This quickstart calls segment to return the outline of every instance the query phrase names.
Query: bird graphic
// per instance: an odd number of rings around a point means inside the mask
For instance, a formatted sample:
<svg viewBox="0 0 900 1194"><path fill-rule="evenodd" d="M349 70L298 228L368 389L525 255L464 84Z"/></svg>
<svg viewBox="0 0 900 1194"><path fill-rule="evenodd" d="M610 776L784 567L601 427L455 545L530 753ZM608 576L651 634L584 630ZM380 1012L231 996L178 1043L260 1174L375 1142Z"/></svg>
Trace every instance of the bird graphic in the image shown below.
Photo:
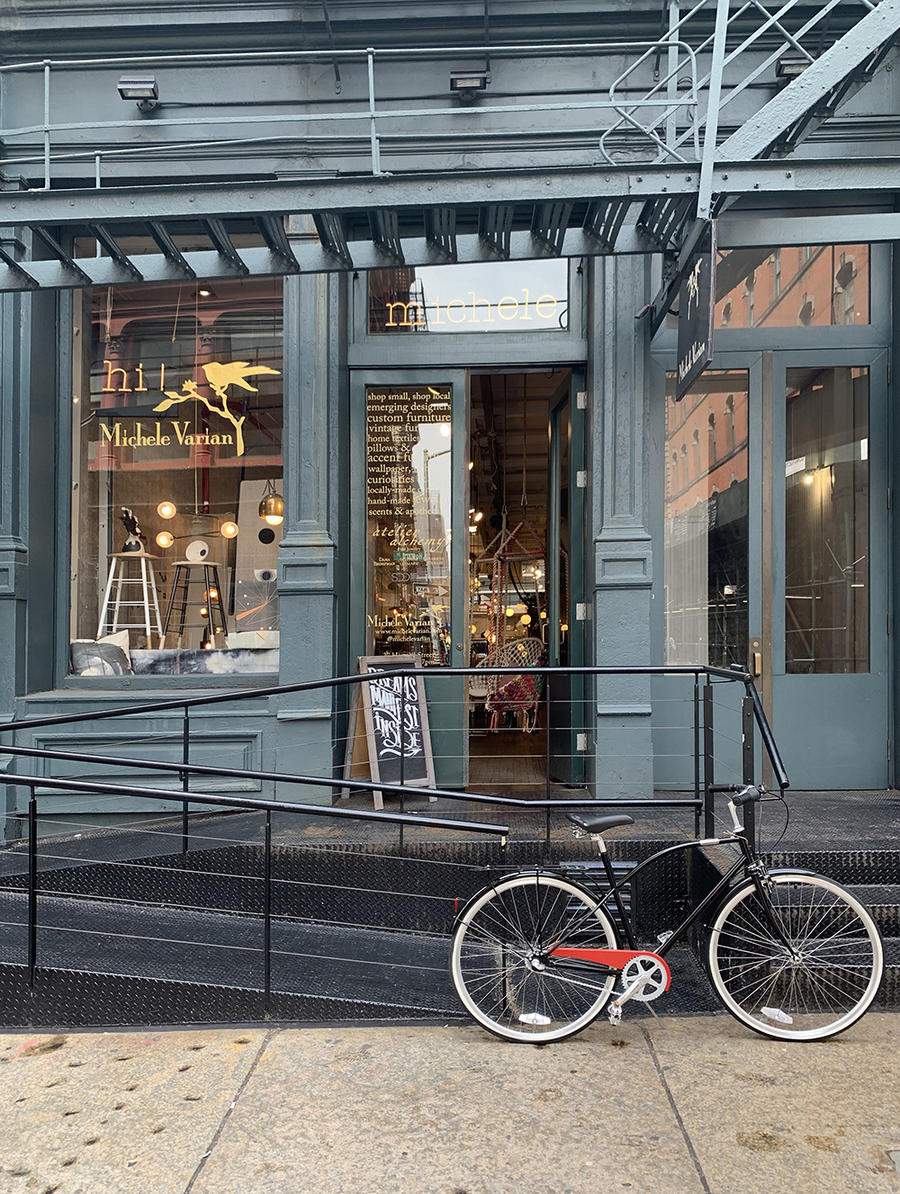
<svg viewBox="0 0 900 1194"><path fill-rule="evenodd" d="M228 406L228 388L233 385L252 394L258 392L258 388L249 383L248 378L263 375L280 376L279 371L266 366L254 366L246 361L235 361L224 363L213 361L201 365L209 386L220 401L220 407L201 393L194 379L184 380L181 391L164 391L167 397L154 408L154 412L163 412L175 405L193 399L199 401L211 412L225 419L234 426L236 434L236 456L244 455L243 425L247 414L238 416Z"/></svg>

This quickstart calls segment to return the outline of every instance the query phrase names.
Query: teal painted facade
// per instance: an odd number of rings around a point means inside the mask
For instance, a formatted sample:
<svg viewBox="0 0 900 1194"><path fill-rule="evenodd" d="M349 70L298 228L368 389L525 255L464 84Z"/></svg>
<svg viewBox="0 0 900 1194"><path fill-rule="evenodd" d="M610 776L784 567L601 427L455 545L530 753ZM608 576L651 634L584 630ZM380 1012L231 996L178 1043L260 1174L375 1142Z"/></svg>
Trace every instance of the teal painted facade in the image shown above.
<svg viewBox="0 0 900 1194"><path fill-rule="evenodd" d="M366 101L366 56L330 61L327 51L377 49L378 102L436 109L384 134L385 175L371 181L373 211L395 174L422 179L422 204L439 203L455 172L468 171L471 208L492 203L493 171L537 170L550 201L562 193L561 176L596 166L594 114L540 110L558 97L561 71L576 99L603 93L623 67L621 54L591 59L583 47L601 41L659 39L659 3L443 4L370 13L330 0L331 44L318 6L164 4L150 12L124 0L102 10L77 2L48 8L27 1L5 6L0 110L4 128L19 130L0 155L3 191L25 204L51 173L50 195L102 185L96 192L99 218L108 189L169 186L203 204L204 183L329 180L339 193L342 175L364 175L372 147L365 122L328 129L288 118ZM278 555L281 649L279 674L251 677L251 684L297 683L351 673L365 650L364 387L431 378L454 385L456 528L464 534L464 447L473 374L571 370L572 490L584 483L572 591L582 616L572 619L573 659L598 666L664 662L665 372L674 366L674 333L665 327L653 338L645 315L674 259L632 222L614 255L570 255L566 330L387 336L368 331L366 269L398 264L384 249L366 247L359 266L289 274L284 280L284 527ZM785 678L777 647L764 662L767 693L782 749L800 788L827 785L804 735L832 723L848 765L830 783L846 787L893 785L899 657L890 620L900 611L889 490L896 491L897 435L890 364L898 334L893 239L866 220L892 208L899 185L900 105L895 72L880 74L798 151L804 163L860 161L860 195L803 190L764 196L746 193L720 214L733 246L758 243L760 220L788 243L872 243L870 319L854 326L721 329L712 369L747 369L750 389L750 636L766 634L784 603L764 592L765 576L785 587L780 477L785 448L775 397L788 369L815 363L869 368L872 423L869 440L872 552L872 684L828 685L832 677ZM72 319L77 288L0 293L0 721L24 720L232 688L232 677L76 677L68 674L71 557ZM191 718L196 760L326 775L341 762L338 743L347 726L325 690L197 711ZM598 791L637 796L686 779L666 765L666 728L652 712L660 691L646 679L611 679L594 709L583 767ZM176 763L182 755L180 714L19 732L17 743L78 752L142 753ZM480 120L478 106L446 118L443 76L457 59L478 58L485 38L507 49L491 62L491 100L535 109L516 133L503 114ZM144 54L161 81L161 108L141 115L114 94L120 60ZM102 798L46 793L41 808L59 816L110 812ZM320 233L305 210L286 219L287 239L298 254L320 250ZM11 67L54 55L49 159L41 123L43 73ZM32 253L30 227L0 226L0 247L16 262ZM742 127L758 102L748 88L720 124L720 138ZM466 562L460 539L455 550L455 633L469 621L462 594ZM7 832L13 836L24 793L12 781L4 788ZM616 168L639 191L643 167L623 155ZM833 36L862 19L864 6L845 5ZM85 767L47 761L48 774L88 776ZM259 58L223 65L211 55L239 51ZM184 125L192 115L222 119L198 132ZM229 126L255 111L263 116L248 132ZM651 62L636 74L636 88L654 85ZM171 55L208 55L186 72ZM860 223L824 231L828 220L857 215ZM290 54L313 48L322 54L311 67ZM452 663L466 664L461 638L454 634ZM882 184L865 182L862 169L874 161ZM67 247L70 229L51 223L47 229ZM848 704L864 711L861 724L844 722ZM765 59L762 47L743 67L747 76ZM258 794L265 786L249 781L233 790Z"/></svg>

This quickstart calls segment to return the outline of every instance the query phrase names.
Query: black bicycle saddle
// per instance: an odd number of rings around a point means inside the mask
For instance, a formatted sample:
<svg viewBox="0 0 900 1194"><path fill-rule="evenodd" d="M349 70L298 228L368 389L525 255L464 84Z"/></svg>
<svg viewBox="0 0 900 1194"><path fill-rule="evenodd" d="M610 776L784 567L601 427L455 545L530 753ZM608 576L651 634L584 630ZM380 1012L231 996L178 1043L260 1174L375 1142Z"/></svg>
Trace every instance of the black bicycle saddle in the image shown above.
<svg viewBox="0 0 900 1194"><path fill-rule="evenodd" d="M568 813L567 818L572 824L590 834L600 834L615 827L634 824L634 818L627 814L587 815Z"/></svg>

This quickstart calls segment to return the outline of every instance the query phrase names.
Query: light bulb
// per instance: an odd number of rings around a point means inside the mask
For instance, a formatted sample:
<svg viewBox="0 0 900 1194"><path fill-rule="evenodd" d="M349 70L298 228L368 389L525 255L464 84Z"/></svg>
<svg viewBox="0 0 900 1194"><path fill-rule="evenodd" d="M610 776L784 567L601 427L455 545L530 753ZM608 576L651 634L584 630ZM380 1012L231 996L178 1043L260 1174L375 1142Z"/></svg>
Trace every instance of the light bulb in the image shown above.
<svg viewBox="0 0 900 1194"><path fill-rule="evenodd" d="M161 548L166 549L171 547L175 541L174 537L169 531L163 530L156 535L155 542Z"/></svg>
<svg viewBox="0 0 900 1194"><path fill-rule="evenodd" d="M546 611L541 611L539 616L541 620L545 620L547 618L547 614Z"/></svg>
<svg viewBox="0 0 900 1194"><path fill-rule="evenodd" d="M158 504L157 509L157 514L164 519L171 519L177 514L177 506L170 499L165 499Z"/></svg>
<svg viewBox="0 0 900 1194"><path fill-rule="evenodd" d="M561 623L560 628L561 632L567 632L569 628L567 623Z"/></svg>
<svg viewBox="0 0 900 1194"><path fill-rule="evenodd" d="M439 431L441 436L445 438L449 438L451 434L451 427L449 423L440 423L439 426Z"/></svg>
<svg viewBox="0 0 900 1194"><path fill-rule="evenodd" d="M814 483L814 474L811 472L809 472L805 474L804 473L803 482L805 485L810 486Z"/></svg>
<svg viewBox="0 0 900 1194"><path fill-rule="evenodd" d="M526 626L530 625L532 620L530 615L526 613L527 614L522 615L519 620L521 625Z"/></svg>
<svg viewBox="0 0 900 1194"><path fill-rule="evenodd" d="M515 608L512 606L508 606L505 611L506 617L509 618L513 617L515 613Z"/></svg>
<svg viewBox="0 0 900 1194"><path fill-rule="evenodd" d="M482 511L477 511L474 515L473 521L476 523L480 522L484 516Z"/></svg>
<svg viewBox="0 0 900 1194"><path fill-rule="evenodd" d="M239 528L236 522L232 520L227 520L220 525L220 532L222 536L228 539L231 539L237 536L239 532Z"/></svg>

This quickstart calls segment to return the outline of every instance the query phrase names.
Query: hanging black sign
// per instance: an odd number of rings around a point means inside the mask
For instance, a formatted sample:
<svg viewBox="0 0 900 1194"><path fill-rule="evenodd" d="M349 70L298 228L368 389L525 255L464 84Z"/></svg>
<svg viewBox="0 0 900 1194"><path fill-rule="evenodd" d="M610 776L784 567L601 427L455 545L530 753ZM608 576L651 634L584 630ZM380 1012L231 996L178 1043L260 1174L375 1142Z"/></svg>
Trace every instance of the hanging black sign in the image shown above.
<svg viewBox="0 0 900 1194"><path fill-rule="evenodd" d="M676 399L681 400L712 359L715 269L715 225L711 221L707 226L682 273L679 292Z"/></svg>

